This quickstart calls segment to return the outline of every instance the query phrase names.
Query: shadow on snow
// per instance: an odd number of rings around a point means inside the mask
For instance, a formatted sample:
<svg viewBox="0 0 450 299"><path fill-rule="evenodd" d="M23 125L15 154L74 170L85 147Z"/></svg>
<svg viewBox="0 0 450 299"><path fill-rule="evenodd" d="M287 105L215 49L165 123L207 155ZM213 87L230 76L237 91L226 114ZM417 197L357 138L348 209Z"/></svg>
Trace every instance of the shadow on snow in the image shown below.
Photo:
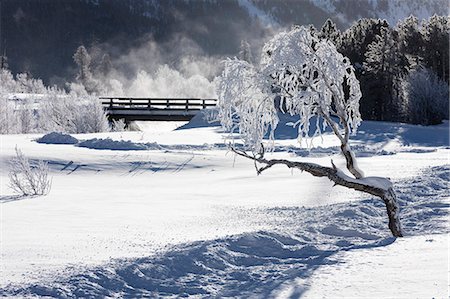
<svg viewBox="0 0 450 299"><path fill-rule="evenodd" d="M268 217L279 217L287 220L282 222L279 230L254 232L212 240L182 244L166 252L145 258L121 260L115 260L107 264L85 270L53 282L48 282L27 286L10 286L0 291L0 295L67 297L101 297L106 296L132 298L139 297L185 297L193 295L199 297L243 297L266 298L275 296L274 290L298 278L302 278L305 283L294 290L294 295L299 298L308 288L308 279L315 269L323 265L341 262L334 257L336 252L390 245L395 239L390 237L387 227L384 204L375 198L359 201L313 208L291 207L281 207L261 210ZM404 181L396 182L401 210L402 224L406 235L416 235L448 232L447 219L450 205L443 200L447 195L448 166L428 168L419 177Z"/></svg>

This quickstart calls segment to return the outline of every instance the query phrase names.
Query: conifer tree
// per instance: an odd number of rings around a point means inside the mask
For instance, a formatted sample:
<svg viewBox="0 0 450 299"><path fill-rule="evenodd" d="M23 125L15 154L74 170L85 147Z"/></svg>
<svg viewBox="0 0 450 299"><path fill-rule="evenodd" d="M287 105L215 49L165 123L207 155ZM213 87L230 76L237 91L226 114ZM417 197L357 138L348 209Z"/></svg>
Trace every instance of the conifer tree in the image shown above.
<svg viewBox="0 0 450 299"><path fill-rule="evenodd" d="M250 44L246 41L248 40L242 40L240 45L239 58L240 59L244 61L246 61L250 63L253 63L253 56L251 50Z"/></svg>
<svg viewBox="0 0 450 299"><path fill-rule="evenodd" d="M449 82L449 44L450 24L449 17L434 15L436 16L431 17L428 22L424 22L423 26L424 46L424 62L426 67L431 68L443 81Z"/></svg>
<svg viewBox="0 0 450 299"><path fill-rule="evenodd" d="M77 75L76 80L84 86L87 92L91 93L99 91L99 83L93 78L92 73L90 68L91 62L91 58L88 52L85 47L82 45L77 48L77 50L73 56L74 60L78 66L79 70Z"/></svg>
<svg viewBox="0 0 450 299"><path fill-rule="evenodd" d="M416 17L411 15L403 21L399 22L395 29L398 33L400 50L403 54L407 56L410 66L409 68L413 68L418 65L423 61L424 49L424 43L423 36L420 30L419 26L419 22Z"/></svg>
<svg viewBox="0 0 450 299"><path fill-rule="evenodd" d="M373 103L375 103L375 107L374 115L377 120L398 120L400 108L400 97L401 97L399 81L402 76L407 73L407 63L406 58L400 51L398 40L398 34L388 28L382 28L380 36L376 36L375 40L368 46L368 50L365 55L364 68L365 72L367 72L371 82L371 88L372 94L366 94L367 97L373 96Z"/></svg>
<svg viewBox="0 0 450 299"><path fill-rule="evenodd" d="M340 37L341 33L337 28L336 24L330 19L327 19L327 20L322 27L318 35L319 38L324 39L330 40L332 42L337 46L335 47L339 47L340 41Z"/></svg>

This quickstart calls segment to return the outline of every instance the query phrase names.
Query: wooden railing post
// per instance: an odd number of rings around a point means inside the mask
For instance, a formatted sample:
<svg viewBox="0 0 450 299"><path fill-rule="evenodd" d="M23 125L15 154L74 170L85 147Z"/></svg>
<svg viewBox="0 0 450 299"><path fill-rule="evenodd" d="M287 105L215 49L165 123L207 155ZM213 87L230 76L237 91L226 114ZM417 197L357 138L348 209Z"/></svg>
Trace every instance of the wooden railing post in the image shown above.
<svg viewBox="0 0 450 299"><path fill-rule="evenodd" d="M150 111L151 107L151 99L148 99L148 108Z"/></svg>
<svg viewBox="0 0 450 299"><path fill-rule="evenodd" d="M203 98L202 103L203 109L206 109L206 100L204 99Z"/></svg>
<svg viewBox="0 0 450 299"><path fill-rule="evenodd" d="M186 111L189 110L189 101L190 100L186 99Z"/></svg>

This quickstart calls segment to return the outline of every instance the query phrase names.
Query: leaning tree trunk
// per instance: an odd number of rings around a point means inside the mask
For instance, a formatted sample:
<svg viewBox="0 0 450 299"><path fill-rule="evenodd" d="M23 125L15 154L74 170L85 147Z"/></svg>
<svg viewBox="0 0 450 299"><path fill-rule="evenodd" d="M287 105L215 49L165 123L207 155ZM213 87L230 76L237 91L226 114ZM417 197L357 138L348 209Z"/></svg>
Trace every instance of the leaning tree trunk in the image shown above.
<svg viewBox="0 0 450 299"><path fill-rule="evenodd" d="M386 183L386 187L372 185L364 179L357 179L349 177L335 167L332 161L332 167L326 167L312 163L296 162L283 159L272 159L268 160L264 158L262 154L258 156L249 156L246 152L237 150L232 148L232 151L239 155L253 160L264 165L263 167L257 168L257 173L259 174L277 164L286 166L289 168L296 168L318 177L326 177L335 183L335 185L340 185L352 189L364 192L381 198L385 204L389 221L389 228L394 237L401 237L403 236L399 218L399 207L395 193L391 185Z"/></svg>

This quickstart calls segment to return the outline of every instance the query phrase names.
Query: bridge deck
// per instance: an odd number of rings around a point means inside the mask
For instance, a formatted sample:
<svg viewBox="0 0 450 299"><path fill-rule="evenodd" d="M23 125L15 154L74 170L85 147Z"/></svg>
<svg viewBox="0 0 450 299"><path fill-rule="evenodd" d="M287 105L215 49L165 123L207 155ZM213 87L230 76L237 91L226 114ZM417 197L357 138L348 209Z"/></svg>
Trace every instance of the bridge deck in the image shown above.
<svg viewBox="0 0 450 299"><path fill-rule="evenodd" d="M169 120L167 121L189 120L197 114L201 110L216 106L216 99L174 98L170 99L166 98L140 98L118 97L102 97L102 102L107 114L110 119L124 119L128 122L134 120Z"/></svg>

